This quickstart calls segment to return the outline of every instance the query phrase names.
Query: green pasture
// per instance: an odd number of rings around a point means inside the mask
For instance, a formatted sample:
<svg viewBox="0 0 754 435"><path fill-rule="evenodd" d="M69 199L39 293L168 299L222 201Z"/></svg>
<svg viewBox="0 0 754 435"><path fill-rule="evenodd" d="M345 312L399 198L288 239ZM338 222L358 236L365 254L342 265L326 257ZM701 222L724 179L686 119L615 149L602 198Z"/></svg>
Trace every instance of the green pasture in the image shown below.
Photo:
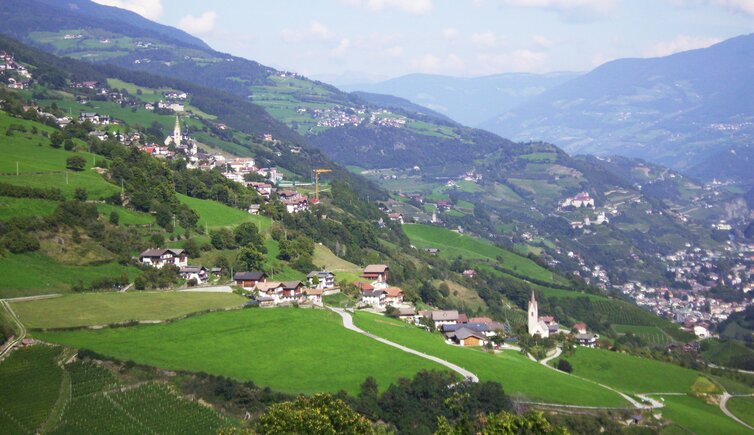
<svg viewBox="0 0 754 435"><path fill-rule="evenodd" d="M737 417L748 424L754 427L754 397L750 396L746 397L732 397L727 403L727 408Z"/></svg>
<svg viewBox="0 0 754 435"><path fill-rule="evenodd" d="M717 405L707 403L703 398L683 395L684 396L654 396L655 399L661 399L665 405L660 411L664 417L670 419L673 423L661 432L668 434L704 434L715 435L724 434L728 435L741 434L750 434L750 431L722 413Z"/></svg>
<svg viewBox="0 0 754 435"><path fill-rule="evenodd" d="M676 341L661 329L655 326L625 325L615 324L611 327L617 334L622 335L629 333L641 338L651 345L664 345Z"/></svg>
<svg viewBox="0 0 754 435"><path fill-rule="evenodd" d="M256 224L262 232L269 229L271 225L271 221L268 217L257 215L252 215L245 211L228 206L215 201L193 198L178 193L179 200L197 212L200 218L198 225L203 227L214 228L235 226L245 222L252 222Z"/></svg>

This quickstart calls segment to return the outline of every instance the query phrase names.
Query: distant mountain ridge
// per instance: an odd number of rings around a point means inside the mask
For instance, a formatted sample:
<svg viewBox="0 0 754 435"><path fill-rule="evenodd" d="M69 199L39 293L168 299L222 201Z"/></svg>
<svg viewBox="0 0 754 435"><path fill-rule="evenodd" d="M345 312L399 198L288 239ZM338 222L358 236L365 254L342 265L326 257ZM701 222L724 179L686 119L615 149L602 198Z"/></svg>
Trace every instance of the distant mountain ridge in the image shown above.
<svg viewBox="0 0 754 435"><path fill-rule="evenodd" d="M557 143L571 153L616 154L643 158L679 169L689 168L719 150L722 145L747 144L754 131L754 84L751 78L754 72L754 35L746 35L727 40L707 48L688 51L664 57L648 59L623 59L610 62L586 74L545 92L520 106L492 119L480 126L496 133L519 140L537 139Z"/></svg>
<svg viewBox="0 0 754 435"><path fill-rule="evenodd" d="M475 127L495 116L517 106L547 90L577 77L582 73L574 72L554 72L545 74L517 73L509 73L477 77L457 77L429 74L411 74L376 83L341 86L340 88L347 91L359 91L393 95L421 105L447 116L465 125Z"/></svg>

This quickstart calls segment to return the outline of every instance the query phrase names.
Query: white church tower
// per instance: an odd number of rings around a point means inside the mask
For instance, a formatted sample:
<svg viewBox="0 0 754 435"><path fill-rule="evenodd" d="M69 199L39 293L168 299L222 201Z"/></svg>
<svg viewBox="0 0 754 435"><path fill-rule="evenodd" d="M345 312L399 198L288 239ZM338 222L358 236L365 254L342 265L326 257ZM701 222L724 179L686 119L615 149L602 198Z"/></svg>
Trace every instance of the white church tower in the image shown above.
<svg viewBox="0 0 754 435"><path fill-rule="evenodd" d="M539 335L544 338L549 337L549 329L545 323L539 319L538 312L538 304L533 291L532 290L531 298L529 302L528 311L528 332L530 336Z"/></svg>
<svg viewBox="0 0 754 435"><path fill-rule="evenodd" d="M165 145L169 145L172 144L176 146L181 145L182 140L182 136L180 123L178 115L176 116L176 120L174 128L173 136L168 136L165 140Z"/></svg>

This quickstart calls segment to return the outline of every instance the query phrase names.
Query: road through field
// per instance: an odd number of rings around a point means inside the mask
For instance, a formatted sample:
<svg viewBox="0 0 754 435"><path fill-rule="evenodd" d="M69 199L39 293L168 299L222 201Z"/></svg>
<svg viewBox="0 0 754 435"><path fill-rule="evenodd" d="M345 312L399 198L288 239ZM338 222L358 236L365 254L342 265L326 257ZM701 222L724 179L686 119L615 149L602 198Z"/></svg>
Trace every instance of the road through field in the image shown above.
<svg viewBox="0 0 754 435"><path fill-rule="evenodd" d="M25 338L27 332L25 327L19 319L6 300L0 300L0 308L5 310L13 321L17 324L19 329L19 333L17 337L13 340L7 343L5 347L0 352L0 361L20 342Z"/></svg>
<svg viewBox="0 0 754 435"><path fill-rule="evenodd" d="M343 320L343 324L345 328L363 335L375 340L396 348L405 352L419 356L442 365L461 375L465 379L475 383L480 380L475 374L461 367L447 361L441 359L415 350L390 341L367 332L355 326L351 314L343 309L331 307L328 308L340 315Z"/></svg>
<svg viewBox="0 0 754 435"><path fill-rule="evenodd" d="M729 399L733 396L726 391L722 396L719 406L721 411L727 416L735 421L751 430L754 430L754 428L740 419L727 409L727 403Z"/></svg>

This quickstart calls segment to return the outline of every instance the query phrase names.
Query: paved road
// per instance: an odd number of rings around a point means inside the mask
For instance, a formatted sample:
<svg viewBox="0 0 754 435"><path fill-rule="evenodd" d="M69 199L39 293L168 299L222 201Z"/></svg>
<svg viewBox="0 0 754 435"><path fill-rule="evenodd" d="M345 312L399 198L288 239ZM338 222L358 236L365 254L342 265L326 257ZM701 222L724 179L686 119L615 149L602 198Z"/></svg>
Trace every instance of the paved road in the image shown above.
<svg viewBox="0 0 754 435"><path fill-rule="evenodd" d="M720 407L721 411L726 415L740 424L746 427L751 430L754 430L754 427L744 422L737 417L727 409L727 403L729 399L734 396L726 392L721 396Z"/></svg>
<svg viewBox="0 0 754 435"><path fill-rule="evenodd" d="M18 325L18 329L20 332L16 338L10 342L6 344L5 348L0 351L0 361L20 342L25 338L27 332L25 327L19 319L6 300L0 300L0 308L6 310L12 320Z"/></svg>
<svg viewBox="0 0 754 435"><path fill-rule="evenodd" d="M433 356L422 353L402 345L390 341L365 331L357 327L353 324L353 320L351 314L341 308L328 307L341 316L345 328L366 336L370 338L401 350L408 353L415 355L442 365L460 374L463 378L475 383L479 381L479 378L473 373L461 367L449 362Z"/></svg>
<svg viewBox="0 0 754 435"><path fill-rule="evenodd" d="M556 349L555 353L551 356L547 357L541 361L539 362L542 364L549 367L548 362L558 357L562 354L562 350L560 347L556 347Z"/></svg>

